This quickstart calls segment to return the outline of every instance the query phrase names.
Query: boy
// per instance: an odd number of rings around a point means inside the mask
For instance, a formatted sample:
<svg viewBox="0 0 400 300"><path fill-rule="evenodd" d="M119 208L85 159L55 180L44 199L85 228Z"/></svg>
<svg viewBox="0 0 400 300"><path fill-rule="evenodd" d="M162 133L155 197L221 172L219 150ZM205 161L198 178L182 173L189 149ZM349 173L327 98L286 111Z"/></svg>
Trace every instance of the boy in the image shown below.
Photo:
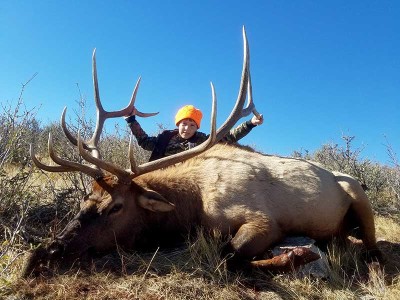
<svg viewBox="0 0 400 300"><path fill-rule="evenodd" d="M141 147L146 150L152 151L149 161L155 160L167 156L190 149L204 142L209 136L199 131L202 116L202 112L192 105L186 105L179 109L175 117L175 123L178 128L173 130L166 130L157 136L148 136L144 131L136 120L136 108L134 108L131 116L125 118L131 130ZM232 143L236 142L245 136L255 127L263 123L263 118L261 114L260 119L253 115L252 119L245 122L229 132L220 142L225 142Z"/></svg>

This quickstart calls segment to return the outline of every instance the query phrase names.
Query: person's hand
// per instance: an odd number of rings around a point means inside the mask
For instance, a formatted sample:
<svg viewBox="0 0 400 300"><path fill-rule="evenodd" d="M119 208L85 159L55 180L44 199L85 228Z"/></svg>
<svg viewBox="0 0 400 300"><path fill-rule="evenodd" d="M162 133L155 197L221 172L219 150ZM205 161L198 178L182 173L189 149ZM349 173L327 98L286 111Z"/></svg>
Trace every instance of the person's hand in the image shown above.
<svg viewBox="0 0 400 300"><path fill-rule="evenodd" d="M260 114L259 117L255 116L255 115L252 117L251 122L252 124L257 126L263 124L264 119L262 114Z"/></svg>
<svg viewBox="0 0 400 300"><path fill-rule="evenodd" d="M134 115L137 115L137 110L135 106L134 105L133 109L129 115L124 116L124 118L127 118Z"/></svg>

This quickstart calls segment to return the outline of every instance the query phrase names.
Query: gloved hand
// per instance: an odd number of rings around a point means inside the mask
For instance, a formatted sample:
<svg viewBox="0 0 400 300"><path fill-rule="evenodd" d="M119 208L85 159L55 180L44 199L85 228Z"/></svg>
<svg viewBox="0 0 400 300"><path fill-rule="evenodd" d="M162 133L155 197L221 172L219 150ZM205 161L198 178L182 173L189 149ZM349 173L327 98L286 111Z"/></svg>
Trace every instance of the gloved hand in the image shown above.
<svg viewBox="0 0 400 300"><path fill-rule="evenodd" d="M135 117L137 113L137 110L134 106L132 111L131 111L130 115L126 116L124 116L124 120L125 119L127 123L131 123L135 121Z"/></svg>

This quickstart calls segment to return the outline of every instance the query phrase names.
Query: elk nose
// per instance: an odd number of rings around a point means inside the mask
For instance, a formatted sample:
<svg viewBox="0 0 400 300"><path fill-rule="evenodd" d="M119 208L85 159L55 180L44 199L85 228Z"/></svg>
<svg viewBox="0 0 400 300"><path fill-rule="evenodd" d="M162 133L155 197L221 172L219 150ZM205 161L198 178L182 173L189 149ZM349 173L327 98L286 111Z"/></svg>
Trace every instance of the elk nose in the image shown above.
<svg viewBox="0 0 400 300"><path fill-rule="evenodd" d="M61 242L57 241L55 241L49 246L48 251L49 253L52 258L61 257L64 251L64 246Z"/></svg>

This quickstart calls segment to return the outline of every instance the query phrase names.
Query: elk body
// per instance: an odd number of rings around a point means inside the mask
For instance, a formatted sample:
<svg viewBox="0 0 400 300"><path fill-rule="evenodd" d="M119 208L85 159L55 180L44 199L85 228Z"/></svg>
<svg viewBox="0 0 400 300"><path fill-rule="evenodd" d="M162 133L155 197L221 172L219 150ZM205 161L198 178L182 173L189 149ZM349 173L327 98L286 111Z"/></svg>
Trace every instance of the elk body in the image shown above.
<svg viewBox="0 0 400 300"><path fill-rule="evenodd" d="M376 245L373 213L369 201L359 183L348 175L330 172L316 163L300 159L265 155L233 145L216 144L241 117L255 111L252 100L247 39L244 32L244 60L239 95L230 117L219 129L215 130L215 113L216 101L213 87L213 108L210 140L195 148L157 161L136 166L131 150L131 170L124 170L101 159L96 145L105 119L125 115L132 111L137 85L130 104L124 111L108 113L102 109L99 97L95 64L93 59L95 96L99 114L98 126L90 142L83 142L79 137L75 139L68 131L65 125L65 110L62 117L62 127L72 143L77 145L81 156L96 167L69 162L55 155L50 137L49 142L50 157L59 165L50 167L39 162L31 150L32 158L36 165L47 171L81 171L95 178L91 193L82 200L81 210L47 248L40 248L33 253L26 267L25 275L29 275L38 265L59 260L70 261L96 253L106 253L117 246L132 250L147 239L157 240L160 236L172 238L178 234L188 232L191 228L201 226L209 230L218 229L224 234L234 236L230 242L231 250L238 256L248 260L263 253L273 245L289 235L305 235L317 240L326 240L339 235L345 235L351 227L360 226L363 241L367 249L376 251ZM247 108L242 109L247 94L249 102ZM112 174L107 176L104 170Z"/></svg>

